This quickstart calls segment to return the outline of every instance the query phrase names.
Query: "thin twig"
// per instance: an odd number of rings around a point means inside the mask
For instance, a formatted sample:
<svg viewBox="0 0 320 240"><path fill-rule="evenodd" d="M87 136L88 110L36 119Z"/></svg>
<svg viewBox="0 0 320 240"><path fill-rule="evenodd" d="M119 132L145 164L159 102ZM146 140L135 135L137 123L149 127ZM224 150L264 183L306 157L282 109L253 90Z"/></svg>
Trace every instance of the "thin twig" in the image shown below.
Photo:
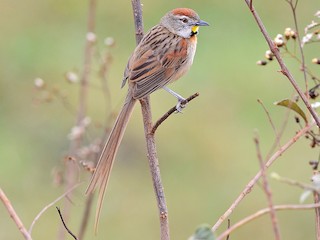
<svg viewBox="0 0 320 240"><path fill-rule="evenodd" d="M305 58L303 48L301 42L299 29L298 24L296 9L297 8L298 0L296 0L295 3L295 5L291 0L289 3L290 6L292 11L294 21L295 29L297 37L296 39L297 39L299 47L301 58L301 70L302 68L305 83L306 91L307 95L306 93L307 100L309 98L308 89L307 71L306 69L305 62Z"/></svg>
<svg viewBox="0 0 320 240"><path fill-rule="evenodd" d="M228 221L228 225L227 229L229 229L231 225L231 222L229 218ZM230 236L230 235L229 233L226 237L226 240L229 240Z"/></svg>
<svg viewBox="0 0 320 240"><path fill-rule="evenodd" d="M278 133L274 123L273 122L273 121L268 110L267 109L261 99L259 99L257 100L260 105L261 105L267 116L272 128L274 132L276 137L275 144L275 145L279 147L281 146L280 143L280 139L281 135L279 134Z"/></svg>
<svg viewBox="0 0 320 240"><path fill-rule="evenodd" d="M236 199L226 211L219 219L212 228L212 231L215 232L219 227L225 219L227 219L234 210L239 204L246 196L246 195L250 193L252 189L258 180L260 179L262 171L260 170L249 182L244 189ZM315 124L316 123L311 123L303 128L292 138L277 151L269 158L265 164L266 168L270 167L276 159L283 155L283 153L293 145L300 137L305 135L305 133L309 131Z"/></svg>
<svg viewBox="0 0 320 240"><path fill-rule="evenodd" d="M258 14L252 5L252 2L249 0L245 0L246 3L250 9L250 10L260 29L268 44L270 49L274 55L278 62L280 67L281 67L281 72L287 77L291 84L299 95L314 119L319 128L320 126L320 121L315 111L311 106L308 99L300 88L289 70L281 57L279 49L277 48L267 32L267 31L263 23Z"/></svg>
<svg viewBox="0 0 320 240"><path fill-rule="evenodd" d="M65 197L82 183L79 183L75 185L67 191L52 202L44 207L37 215L34 219L29 229L29 234L31 235L33 228L35 224L39 219L45 211L46 211L51 207L54 205L63 198Z"/></svg>
<svg viewBox="0 0 320 240"><path fill-rule="evenodd" d="M56 207L57 211L58 211L59 215L64 227L71 236L76 240L78 240L78 239L66 225L65 221L64 220L60 210L59 207Z"/></svg>
<svg viewBox="0 0 320 240"><path fill-rule="evenodd" d="M281 239L280 235L280 231L277 218L276 215L276 213L274 209L274 206L272 198L272 194L268 181L266 174L266 168L263 161L261 152L260 147L260 143L258 134L256 132L256 136L254 138L254 143L255 141L257 155L259 162L261 171L261 175L263 184L263 188L266 195L268 201L268 205L270 210L270 215L272 223L274 233L275 237L276 240L280 240Z"/></svg>
<svg viewBox="0 0 320 240"><path fill-rule="evenodd" d="M80 240L84 239L84 235L87 228L91 212L93 200L94 198L94 194L91 194L87 196L85 207L81 223L79 231L78 238Z"/></svg>
<svg viewBox="0 0 320 240"><path fill-rule="evenodd" d="M77 115L76 118L76 126L81 127L82 122L86 115L87 107L88 91L93 53L93 47L95 43L95 37L94 33L95 27L96 1L97 0L89 0L88 14L87 21L87 31L85 47L84 52L84 59L81 78L80 81L79 102ZM74 185L77 180L76 179L77 166L72 162L67 162L66 167L66 171L65 175L66 177L66 189L70 189ZM70 142L69 153L70 156L75 157L77 151L80 147L83 141L83 136L78 137ZM71 209L71 205L70 201L66 200L63 207L65 216L65 220L67 223L70 216ZM65 239L65 230L61 227L58 234L58 239L61 240Z"/></svg>
<svg viewBox="0 0 320 240"><path fill-rule="evenodd" d="M262 209L251 215L243 219L232 226L225 231L216 238L216 240L222 240L232 232L251 221L256 219L264 215L269 213L271 211L270 208L264 208L266 209ZM274 210L278 211L283 210L305 210L318 208L320 207L320 203L318 203L316 204L294 205L276 205L274 206Z"/></svg>
<svg viewBox="0 0 320 240"><path fill-rule="evenodd" d="M170 109L160 118L159 119L153 126L150 132L150 134L155 134L156 131L159 126L171 115L177 111L177 106L175 106ZM183 101L182 100L181 105L185 105L194 99L199 96L199 93L195 93Z"/></svg>
<svg viewBox="0 0 320 240"><path fill-rule="evenodd" d="M298 181L284 177L280 176L277 174L273 173L272 175L273 179L274 179L281 182L294 186L296 186L303 189L303 190L307 190L316 192L320 193L320 189L318 187L308 184L302 183Z"/></svg>
<svg viewBox="0 0 320 240"><path fill-rule="evenodd" d="M320 207L316 207L318 208L315 208L315 222L316 238L318 240L320 240ZM315 204L319 204L320 202L320 196L319 192L313 191L314 201ZM318 171L314 171L314 175L319 174Z"/></svg>
<svg viewBox="0 0 320 240"><path fill-rule="evenodd" d="M17 214L10 201L5 194L1 188L0 189L0 198L8 212L11 218L12 218L19 230L22 234L26 240L32 240L32 237L24 226L24 225L21 220Z"/></svg>

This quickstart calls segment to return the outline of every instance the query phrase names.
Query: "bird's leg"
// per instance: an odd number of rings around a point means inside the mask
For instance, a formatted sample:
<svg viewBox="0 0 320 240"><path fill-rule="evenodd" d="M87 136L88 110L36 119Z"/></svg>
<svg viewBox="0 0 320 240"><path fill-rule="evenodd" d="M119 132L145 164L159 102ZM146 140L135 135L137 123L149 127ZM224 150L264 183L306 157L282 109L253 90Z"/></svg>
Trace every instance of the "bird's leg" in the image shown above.
<svg viewBox="0 0 320 240"><path fill-rule="evenodd" d="M176 108L177 112L181 113L183 108L186 107L184 106L186 105L181 103L183 102L187 99L184 98L180 95L169 88L165 86L162 88L177 98L178 102L176 106Z"/></svg>

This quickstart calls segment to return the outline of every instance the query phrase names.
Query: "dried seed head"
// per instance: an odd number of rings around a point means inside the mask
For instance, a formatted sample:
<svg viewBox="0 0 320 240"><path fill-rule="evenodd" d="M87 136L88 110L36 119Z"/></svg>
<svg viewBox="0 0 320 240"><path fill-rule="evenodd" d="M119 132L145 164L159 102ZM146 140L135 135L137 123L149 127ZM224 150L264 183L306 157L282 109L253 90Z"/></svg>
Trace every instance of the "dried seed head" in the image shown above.
<svg viewBox="0 0 320 240"><path fill-rule="evenodd" d="M274 42L277 47L281 47L285 45L285 42L282 34L278 34L274 40Z"/></svg>
<svg viewBox="0 0 320 240"><path fill-rule="evenodd" d="M261 65L262 66L267 65L267 61L263 60L260 60L256 62L257 65Z"/></svg>
<svg viewBox="0 0 320 240"><path fill-rule="evenodd" d="M319 95L319 93L314 90L310 90L309 93L310 98L312 99L316 99Z"/></svg>
<svg viewBox="0 0 320 240"><path fill-rule="evenodd" d="M270 60L271 62L273 59L274 55L271 50L267 50L265 54L266 59Z"/></svg>
<svg viewBox="0 0 320 240"><path fill-rule="evenodd" d="M96 37L95 33L91 32L88 32L86 36L87 41L88 41L92 43L94 43L96 41Z"/></svg>
<svg viewBox="0 0 320 240"><path fill-rule="evenodd" d="M34 81L34 83L35 87L39 89L43 89L45 85L44 80L41 78L36 78Z"/></svg>
<svg viewBox="0 0 320 240"><path fill-rule="evenodd" d="M292 29L290 28L286 28L284 32L284 35L287 40L290 39L291 35L291 33Z"/></svg>
<svg viewBox="0 0 320 240"><path fill-rule="evenodd" d="M71 72L67 72L65 75L66 80L71 83L75 83L78 82L79 79L77 74L75 72L69 71Z"/></svg>
<svg viewBox="0 0 320 240"><path fill-rule="evenodd" d="M105 37L104 44L109 47L113 47L115 45L115 41L114 38L111 37L107 37L106 39Z"/></svg>
<svg viewBox="0 0 320 240"><path fill-rule="evenodd" d="M296 39L297 35L297 33L293 30L290 28L286 28L284 32L284 35L287 40L291 39L289 38Z"/></svg>
<svg viewBox="0 0 320 240"><path fill-rule="evenodd" d="M316 64L320 64L320 59L318 58L313 58L312 61L312 63Z"/></svg>

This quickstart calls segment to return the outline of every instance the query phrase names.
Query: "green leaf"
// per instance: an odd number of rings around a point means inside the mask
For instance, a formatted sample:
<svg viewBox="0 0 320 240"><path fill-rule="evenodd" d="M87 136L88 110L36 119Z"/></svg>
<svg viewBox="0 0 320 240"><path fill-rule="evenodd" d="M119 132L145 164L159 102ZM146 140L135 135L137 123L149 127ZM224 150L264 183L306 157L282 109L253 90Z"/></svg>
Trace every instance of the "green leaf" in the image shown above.
<svg viewBox="0 0 320 240"><path fill-rule="evenodd" d="M212 231L211 232L211 228L208 224L204 224L200 226L196 229L196 230L193 236L192 236L187 240L214 240L215 238Z"/></svg>
<svg viewBox="0 0 320 240"><path fill-rule="evenodd" d="M308 122L306 116L302 109L297 105L297 103L289 99L285 99L274 103L275 105L282 106L286 107L294 111L300 115L304 120L307 124Z"/></svg>

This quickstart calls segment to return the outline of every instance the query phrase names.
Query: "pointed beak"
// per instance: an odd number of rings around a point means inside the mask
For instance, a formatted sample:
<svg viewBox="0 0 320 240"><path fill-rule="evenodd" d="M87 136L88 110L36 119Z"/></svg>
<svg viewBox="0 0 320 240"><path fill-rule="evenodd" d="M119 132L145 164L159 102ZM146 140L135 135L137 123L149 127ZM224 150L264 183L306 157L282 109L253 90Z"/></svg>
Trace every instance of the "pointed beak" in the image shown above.
<svg viewBox="0 0 320 240"><path fill-rule="evenodd" d="M195 25L196 26L208 26L210 25L206 22L202 20L198 21Z"/></svg>

